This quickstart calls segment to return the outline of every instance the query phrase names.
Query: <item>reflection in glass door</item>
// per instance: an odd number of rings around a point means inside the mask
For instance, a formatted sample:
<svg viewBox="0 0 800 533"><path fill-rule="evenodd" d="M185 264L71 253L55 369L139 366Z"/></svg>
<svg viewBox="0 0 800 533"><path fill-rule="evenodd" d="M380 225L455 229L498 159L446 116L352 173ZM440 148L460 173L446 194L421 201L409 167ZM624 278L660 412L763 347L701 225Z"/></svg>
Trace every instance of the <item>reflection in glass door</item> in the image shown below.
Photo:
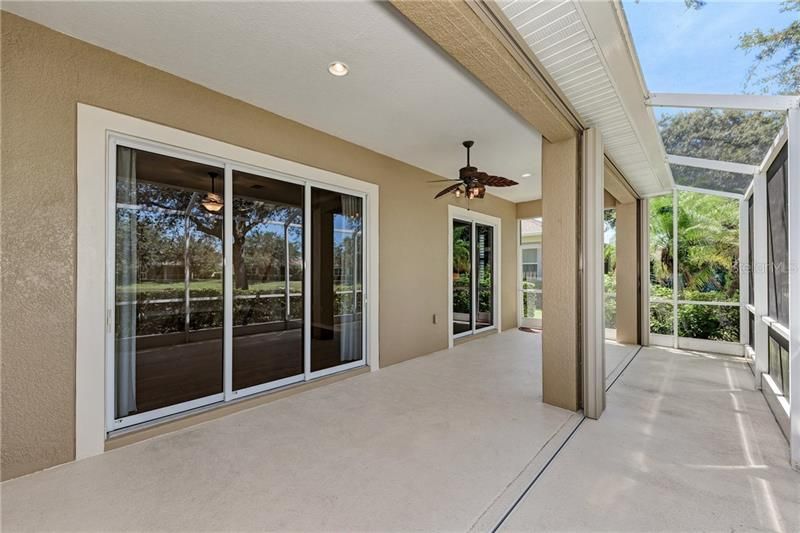
<svg viewBox="0 0 800 533"><path fill-rule="evenodd" d="M160 411L180 404L189 408L222 399L223 389L223 257L222 168L118 145L116 152L114 315L114 419L130 417L133 422L157 416Z"/></svg>
<svg viewBox="0 0 800 533"><path fill-rule="evenodd" d="M367 197L338 192L294 178L248 168L150 143L113 138L110 154L116 171L110 174L108 251L107 306L114 326L107 333L107 427L109 431L366 364L364 209Z"/></svg>
<svg viewBox="0 0 800 533"><path fill-rule="evenodd" d="M452 337L464 336L495 327L495 275L494 254L495 230L493 226L479 223L452 219L452 274L451 278L452 296Z"/></svg>
<svg viewBox="0 0 800 533"><path fill-rule="evenodd" d="M357 363L363 360L363 326L362 321L363 299L363 211L362 198L328 190L312 187L310 196L311 212L311 296L310 373L320 372L342 365Z"/></svg>
<svg viewBox="0 0 800 533"><path fill-rule="evenodd" d="M233 170L233 228L232 257L233 279L233 364L232 389L236 391L296 377L293 381L301 380L304 372L303 317L303 252L304 186Z"/></svg>

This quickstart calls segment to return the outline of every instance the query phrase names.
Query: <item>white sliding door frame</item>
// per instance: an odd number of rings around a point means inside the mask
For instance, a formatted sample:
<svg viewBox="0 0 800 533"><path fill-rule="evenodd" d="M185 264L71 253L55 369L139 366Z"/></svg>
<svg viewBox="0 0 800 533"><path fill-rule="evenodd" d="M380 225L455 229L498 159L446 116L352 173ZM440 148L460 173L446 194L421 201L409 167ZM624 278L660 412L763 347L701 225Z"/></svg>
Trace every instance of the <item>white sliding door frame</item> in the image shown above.
<svg viewBox="0 0 800 533"><path fill-rule="evenodd" d="M103 453L108 431L269 389L365 365L374 370L379 369L378 276L378 209L379 189L377 185L265 154L173 128L83 104L77 104L77 180L78 184L76 366L76 460ZM225 263L225 315L223 349L225 363L223 389L220 393L161 409L125 417L123 425L114 419L114 294L115 288L114 269L116 184L116 144L224 168L225 200L232 199L232 171L239 170L263 174L268 177L305 185L307 201L311 186L361 197L363 202L362 269L362 359L327 369L238 391L232 391L232 295L231 244L227 238L222 246ZM231 229L231 201L225 201L225 233L229 236ZM305 256L304 275L307 281L311 257ZM307 305L311 286L307 284L304 292ZM97 290L97 281L103 279L103 290ZM304 246L309 242L307 229Z"/></svg>
<svg viewBox="0 0 800 533"><path fill-rule="evenodd" d="M502 332L501 321L501 276L499 271L501 251L501 222L499 218L455 206L448 205L448 257L447 272L448 302L448 347L452 348L456 339L495 329ZM453 220L469 223L471 227L470 258L471 264L470 280L471 286L471 330L454 335L453 328L453 289L452 276L453 254ZM482 328L476 328L477 306L479 298L477 291L476 270L477 261L475 250L476 224L493 227L492 256L493 295L492 304L493 324Z"/></svg>

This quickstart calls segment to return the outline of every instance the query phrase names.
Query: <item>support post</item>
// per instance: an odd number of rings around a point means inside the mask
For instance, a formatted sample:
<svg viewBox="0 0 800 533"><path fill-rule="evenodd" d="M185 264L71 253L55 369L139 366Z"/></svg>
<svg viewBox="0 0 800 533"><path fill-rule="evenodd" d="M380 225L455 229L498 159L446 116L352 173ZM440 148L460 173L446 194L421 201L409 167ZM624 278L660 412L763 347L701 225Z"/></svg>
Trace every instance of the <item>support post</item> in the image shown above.
<svg viewBox="0 0 800 533"><path fill-rule="evenodd" d="M583 268L582 283L582 341L584 414L590 418L596 419L600 417L605 407L604 299L603 280L603 240L604 160L602 138L599 130L592 128L584 132L583 141L583 167L581 188L582 202L582 264Z"/></svg>
<svg viewBox="0 0 800 533"><path fill-rule="evenodd" d="M579 179L580 153L579 136L559 142L542 141L542 169L543 269L547 278L547 288L543 293L543 306L545 310L542 321L542 396L545 403L574 411L580 408L582 394L580 368L579 264Z"/></svg>
<svg viewBox="0 0 800 533"><path fill-rule="evenodd" d="M640 255L640 266L641 270L640 275L640 337L639 341L642 346L649 346L650 342L650 263L649 199L645 198L640 201L639 217Z"/></svg>
<svg viewBox="0 0 800 533"><path fill-rule="evenodd" d="M791 464L794 469L800 470L800 108L789 109L788 118L788 207L788 223L789 245L788 253L789 287L790 348L789 353L790 451Z"/></svg>
<svg viewBox="0 0 800 533"><path fill-rule="evenodd" d="M637 344L639 335L638 327L639 321L638 291L639 273L639 264L637 202L633 201L626 203L618 203L616 207L616 307L616 341L625 344Z"/></svg>
<svg viewBox="0 0 800 533"><path fill-rule="evenodd" d="M746 347L750 341L749 322L748 312L746 306L749 299L749 291L750 293L748 269L749 229L748 206L747 200L742 199L739 203L739 289L740 342Z"/></svg>
<svg viewBox="0 0 800 533"><path fill-rule="evenodd" d="M678 209L679 193L676 188L673 192L673 200L672 204L673 216L673 248L672 252L673 262L673 285L672 290L673 312L673 348L677 349L679 347L678 336L678 295L679 287L678 264Z"/></svg>
<svg viewBox="0 0 800 533"><path fill-rule="evenodd" d="M753 231L754 275L755 340L755 359L754 363L755 387L760 390L762 385L761 374L768 372L768 327L761 318L768 314L768 267L769 263L767 245L768 240L767 223L767 201L766 178L765 172L760 172L754 178L753 194L754 202Z"/></svg>

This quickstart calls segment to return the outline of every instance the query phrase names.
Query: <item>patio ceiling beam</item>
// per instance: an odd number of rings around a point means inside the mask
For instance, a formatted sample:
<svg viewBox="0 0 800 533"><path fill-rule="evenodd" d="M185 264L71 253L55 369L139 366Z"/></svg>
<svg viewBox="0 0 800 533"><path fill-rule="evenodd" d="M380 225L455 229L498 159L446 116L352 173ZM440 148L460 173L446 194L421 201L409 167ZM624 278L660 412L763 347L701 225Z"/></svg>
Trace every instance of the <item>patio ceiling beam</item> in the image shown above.
<svg viewBox="0 0 800 533"><path fill-rule="evenodd" d="M732 162L706 159L668 154L666 159L669 163L697 168L701 168L721 171L752 175L758 172L758 166Z"/></svg>
<svg viewBox="0 0 800 533"><path fill-rule="evenodd" d="M745 95L670 93L652 93L645 101L647 106L656 107L701 108L730 109L761 111L785 111L789 109L796 108L800 105L800 97L796 96L768 95Z"/></svg>
<svg viewBox="0 0 800 533"><path fill-rule="evenodd" d="M705 194L729 198L740 200L743 198L743 194L738 193L701 188L682 185L676 185L675 188L676 190L686 192L692 192Z"/></svg>

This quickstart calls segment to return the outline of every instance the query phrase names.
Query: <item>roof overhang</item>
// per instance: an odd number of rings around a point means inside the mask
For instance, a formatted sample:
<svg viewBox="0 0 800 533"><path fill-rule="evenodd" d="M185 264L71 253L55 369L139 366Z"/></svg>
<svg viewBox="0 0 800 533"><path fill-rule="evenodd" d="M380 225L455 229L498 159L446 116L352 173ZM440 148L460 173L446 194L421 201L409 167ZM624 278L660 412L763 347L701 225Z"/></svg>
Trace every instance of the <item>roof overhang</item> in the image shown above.
<svg viewBox="0 0 800 533"><path fill-rule="evenodd" d="M638 195L645 196L671 191L674 184L654 115L645 102L647 91L622 9L618 2L581 2L566 0L558 3L517 0L497 3L517 43L521 44L554 84L556 90L567 102L584 128L594 127L599 129L603 137L606 155Z"/></svg>

